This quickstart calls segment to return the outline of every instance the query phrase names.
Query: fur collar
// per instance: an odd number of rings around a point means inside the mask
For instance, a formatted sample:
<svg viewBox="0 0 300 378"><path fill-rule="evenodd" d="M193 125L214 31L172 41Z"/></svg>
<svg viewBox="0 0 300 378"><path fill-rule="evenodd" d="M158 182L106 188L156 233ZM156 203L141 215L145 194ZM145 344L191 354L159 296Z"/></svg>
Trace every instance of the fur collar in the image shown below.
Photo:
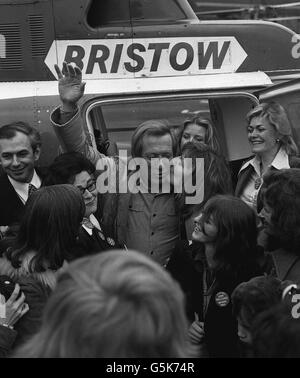
<svg viewBox="0 0 300 378"><path fill-rule="evenodd" d="M36 273L38 272L30 272L29 268L31 260L35 256L35 252L30 252L25 255L22 261L20 268L14 268L9 260L4 256L0 258L0 275L6 275L10 277L16 282L22 277L30 277L39 282L43 285L49 287L52 291L55 288L57 280L58 275L66 270L68 263L64 262L63 266L58 270L56 271L48 269L44 272Z"/></svg>

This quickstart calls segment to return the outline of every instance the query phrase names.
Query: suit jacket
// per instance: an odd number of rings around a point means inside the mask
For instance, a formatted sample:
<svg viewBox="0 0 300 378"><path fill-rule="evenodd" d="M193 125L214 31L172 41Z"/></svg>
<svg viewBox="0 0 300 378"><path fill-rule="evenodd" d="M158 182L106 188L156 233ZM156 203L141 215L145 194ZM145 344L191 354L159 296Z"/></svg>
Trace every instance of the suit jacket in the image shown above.
<svg viewBox="0 0 300 378"><path fill-rule="evenodd" d="M10 226L14 224L19 223L24 213L25 206L14 189L8 178L7 174L3 173L0 177L0 226ZM36 168L36 171L42 182L46 175L46 169L42 168Z"/></svg>
<svg viewBox="0 0 300 378"><path fill-rule="evenodd" d="M112 249L117 249L122 248L115 240L115 239L108 234L106 232L103 228L103 226L101 223L102 232L97 231L96 228L93 228L91 236L81 225L78 240L78 249L72 258L75 259L102 252Z"/></svg>
<svg viewBox="0 0 300 378"><path fill-rule="evenodd" d="M273 260L275 270L273 275L274 275L282 281L290 281L294 282L298 284L300 283L300 257L293 253L280 248L276 250L269 253Z"/></svg>

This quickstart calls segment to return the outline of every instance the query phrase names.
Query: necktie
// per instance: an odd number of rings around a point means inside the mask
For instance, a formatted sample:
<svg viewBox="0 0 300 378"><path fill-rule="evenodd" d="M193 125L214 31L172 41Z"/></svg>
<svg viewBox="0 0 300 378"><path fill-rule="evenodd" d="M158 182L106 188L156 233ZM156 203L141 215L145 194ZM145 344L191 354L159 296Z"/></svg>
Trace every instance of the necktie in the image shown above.
<svg viewBox="0 0 300 378"><path fill-rule="evenodd" d="M38 190L35 186L30 183L29 182L28 193L28 199L31 195L31 194Z"/></svg>

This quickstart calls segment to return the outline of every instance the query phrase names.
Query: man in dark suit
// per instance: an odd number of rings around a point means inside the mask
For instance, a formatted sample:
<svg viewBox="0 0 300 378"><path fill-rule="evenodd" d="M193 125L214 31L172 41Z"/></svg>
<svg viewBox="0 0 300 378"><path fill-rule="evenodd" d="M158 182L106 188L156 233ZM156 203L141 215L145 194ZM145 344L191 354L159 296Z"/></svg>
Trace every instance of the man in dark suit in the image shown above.
<svg viewBox="0 0 300 378"><path fill-rule="evenodd" d="M0 175L0 227L4 229L9 226L19 223L24 211L25 204L29 196L34 190L39 189L42 183L43 175L40 171L35 169L35 162L39 159L41 147L41 140L40 135L36 129L25 123L21 122L17 122L0 127L0 163L3 171Z"/></svg>

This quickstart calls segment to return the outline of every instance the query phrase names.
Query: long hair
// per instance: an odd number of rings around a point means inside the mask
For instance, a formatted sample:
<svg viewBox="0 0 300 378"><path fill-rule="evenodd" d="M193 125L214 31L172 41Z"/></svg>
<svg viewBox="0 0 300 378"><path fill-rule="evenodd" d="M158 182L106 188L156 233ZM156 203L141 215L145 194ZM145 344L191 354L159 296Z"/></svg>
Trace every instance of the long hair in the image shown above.
<svg viewBox="0 0 300 378"><path fill-rule="evenodd" d="M224 157L216 153L208 146L203 143L199 143L195 144L190 141L183 146L182 153L183 158L193 158L193 170L192 174L194 182L196 177L196 159L204 159L204 197L201 203L190 205L185 203L185 194L179 197L179 205L183 219L187 219L193 214L198 213L208 200L212 197L219 194L232 194L233 192L231 176L228 165Z"/></svg>
<svg viewBox="0 0 300 378"><path fill-rule="evenodd" d="M195 115L195 116L185 121L181 130L178 136L179 142L180 145L183 134L185 130L188 125L195 124L202 127L206 130L204 143L213 151L218 154L221 154L221 150L218 138L216 129L212 122L208 119L203 117L199 117L199 115Z"/></svg>
<svg viewBox="0 0 300 378"><path fill-rule="evenodd" d="M238 277L248 272L251 267L256 267L256 262L259 257L259 251L257 247L257 225L255 212L239 198L228 195L217 195L209 200L206 204L203 210L201 220L202 223L207 222L211 216L217 229L217 233L215 245L215 259L217 263L216 273L234 277Z"/></svg>
<svg viewBox="0 0 300 378"><path fill-rule="evenodd" d="M248 124L249 124L253 117L265 117L268 121L274 128L277 131L280 145L285 150L287 154L291 156L300 154L298 148L293 138L291 125L287 114L285 110L279 103L273 101L268 103L262 103L253 109L248 113L246 117Z"/></svg>
<svg viewBox="0 0 300 378"><path fill-rule="evenodd" d="M299 256L300 256L300 169L294 168L276 171L272 171L264 177L264 184L262 190L264 203L266 203L272 210L269 240L268 241L269 247L273 249L271 245L277 248L283 248Z"/></svg>
<svg viewBox="0 0 300 378"><path fill-rule="evenodd" d="M73 184L76 175L84 171L88 172L92 176L95 172L95 167L92 162L88 160L85 156L80 153L76 152L70 152L59 155L48 168L48 173L44 185L70 184Z"/></svg>
<svg viewBox="0 0 300 378"><path fill-rule="evenodd" d="M187 356L187 324L184 312L184 298L178 284L172 279L170 275L157 264L139 253L130 251L126 252L118 250L106 252L90 257L77 260L70 264L69 269L58 278L58 285L45 308L42 326L38 334L16 353L18 357L66 358L70 357L77 358L83 357L98 358L172 358Z"/></svg>
<svg viewBox="0 0 300 378"><path fill-rule="evenodd" d="M6 257L10 260L13 266L18 269L21 265L22 259L28 252L34 252L35 254L30 264L30 270L33 272L44 272L48 267L53 270L57 270L62 266L65 259L72 255L72 251L76 244L76 239L85 210L85 206L80 191L71 185L56 185L49 187L44 187L33 193L29 198L26 204L24 216L21 223L19 232L14 244L6 253Z"/></svg>

